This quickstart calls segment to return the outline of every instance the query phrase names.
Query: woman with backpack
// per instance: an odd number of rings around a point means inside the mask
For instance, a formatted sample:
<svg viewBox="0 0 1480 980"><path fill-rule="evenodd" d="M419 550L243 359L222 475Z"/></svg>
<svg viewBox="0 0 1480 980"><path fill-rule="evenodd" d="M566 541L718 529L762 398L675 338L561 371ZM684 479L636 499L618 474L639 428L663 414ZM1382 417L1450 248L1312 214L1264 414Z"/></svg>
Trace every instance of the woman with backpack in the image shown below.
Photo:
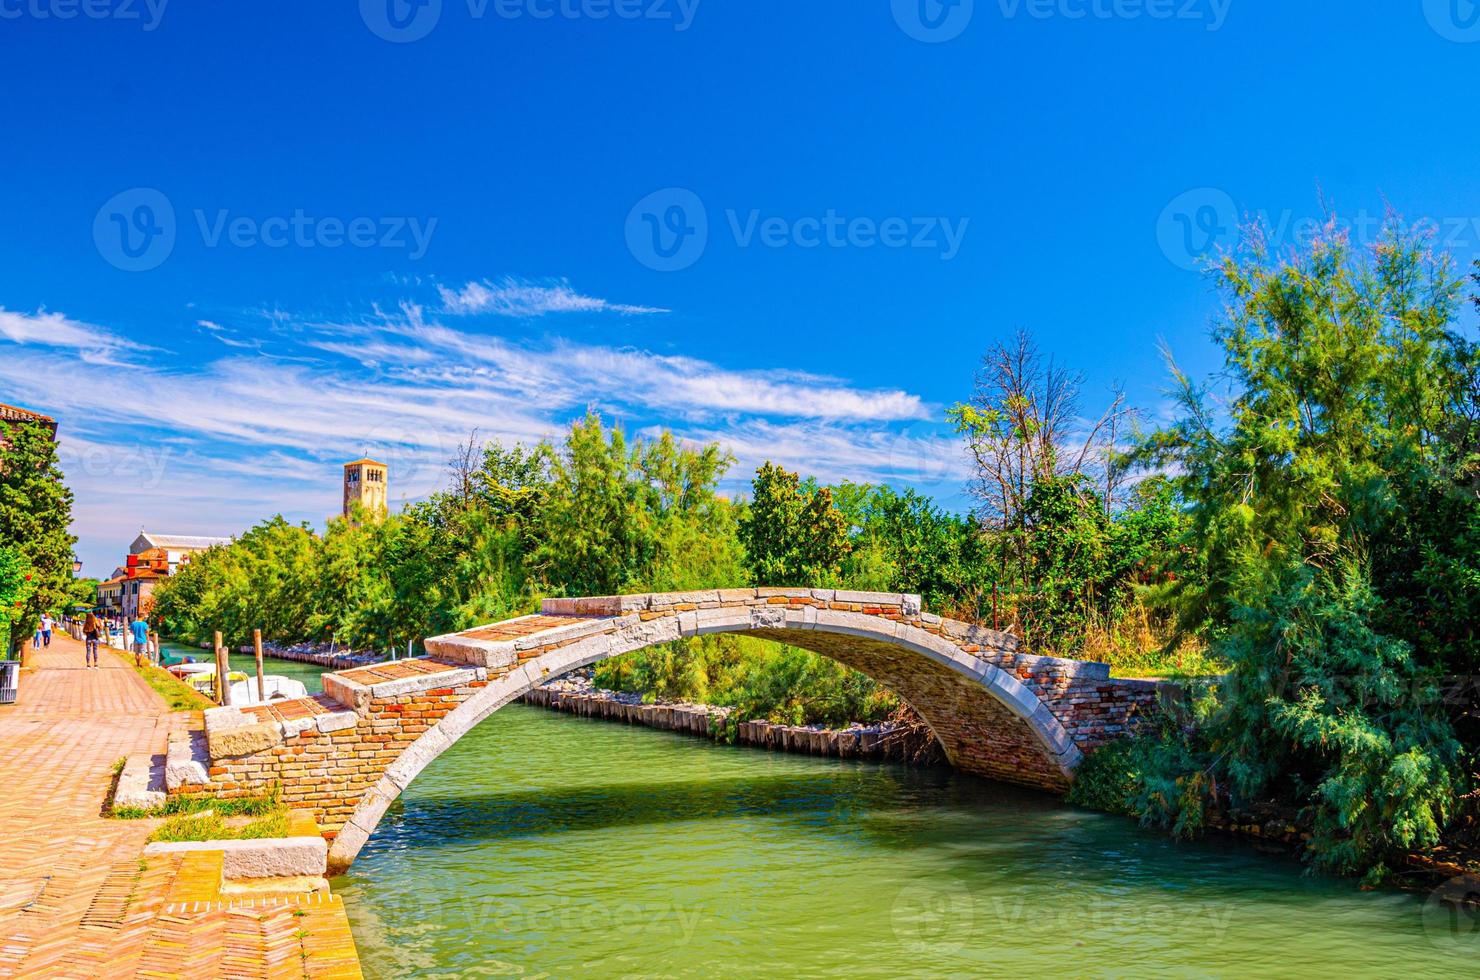
<svg viewBox="0 0 1480 980"><path fill-rule="evenodd" d="M86 667L95 669L98 665L98 647L100 635L103 627L100 621L91 609L87 614L83 624L83 635L86 646Z"/></svg>

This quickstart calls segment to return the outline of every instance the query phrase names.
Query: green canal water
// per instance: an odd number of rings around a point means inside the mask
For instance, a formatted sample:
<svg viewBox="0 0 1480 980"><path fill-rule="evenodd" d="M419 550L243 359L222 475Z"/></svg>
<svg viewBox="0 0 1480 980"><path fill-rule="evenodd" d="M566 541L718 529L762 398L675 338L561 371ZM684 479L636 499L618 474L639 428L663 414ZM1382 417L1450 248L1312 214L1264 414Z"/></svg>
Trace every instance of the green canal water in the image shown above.
<svg viewBox="0 0 1480 980"><path fill-rule="evenodd" d="M1480 936L1463 917L1454 931L1442 907L1410 894L1359 891L1352 883L1304 875L1300 864L1238 840L1179 844L1117 817L1076 810L1055 800L951 772L815 759L718 746L681 736L512 705L495 714L429 766L390 811L348 874L333 883L346 902L366 973L373 977L963 977L1032 976L1149 977L1473 977L1480 973Z"/></svg>
<svg viewBox="0 0 1480 980"><path fill-rule="evenodd" d="M1418 894L1360 891L1352 882L1306 875L1299 863L1237 839L1179 843L1120 818L1070 808L1056 800L953 772L808 758L720 746L686 737L515 705L497 712L428 767L388 813L348 874L333 882L346 904L366 974L373 978L782 976L787 977L1474 977L1480 974L1480 922ZM298 678L317 692L321 667L270 659L268 671Z"/></svg>

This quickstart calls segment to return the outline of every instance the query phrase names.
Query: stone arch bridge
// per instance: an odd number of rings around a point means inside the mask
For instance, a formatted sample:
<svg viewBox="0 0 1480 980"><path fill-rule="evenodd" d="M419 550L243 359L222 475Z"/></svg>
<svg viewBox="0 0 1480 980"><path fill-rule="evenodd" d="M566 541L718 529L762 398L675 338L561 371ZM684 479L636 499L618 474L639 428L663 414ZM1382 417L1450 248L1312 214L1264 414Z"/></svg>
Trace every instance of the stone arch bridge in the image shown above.
<svg viewBox="0 0 1480 980"><path fill-rule="evenodd" d="M172 741L165 771L169 793L229 797L263 793L276 785L287 805L312 811L329 842L330 866L336 870L348 867L391 804L423 768L490 714L533 688L572 670L658 643L715 633L743 633L812 650L865 673L896 693L927 722L955 767L997 780L1054 792L1066 791L1085 752L1127 731L1157 700L1156 683L1111 678L1106 665L1026 654L1015 636L929 614L915 595L783 588L758 588L547 600L539 613L426 641L427 656L325 674L323 695L244 708L222 707L205 712L205 731Z"/></svg>

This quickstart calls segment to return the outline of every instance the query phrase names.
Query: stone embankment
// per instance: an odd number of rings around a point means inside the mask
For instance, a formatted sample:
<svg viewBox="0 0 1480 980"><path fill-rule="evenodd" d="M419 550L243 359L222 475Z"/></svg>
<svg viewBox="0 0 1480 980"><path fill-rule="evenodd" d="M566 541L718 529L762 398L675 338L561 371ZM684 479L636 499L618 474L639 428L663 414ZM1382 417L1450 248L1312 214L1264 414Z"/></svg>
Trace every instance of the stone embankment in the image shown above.
<svg viewBox="0 0 1480 980"><path fill-rule="evenodd" d="M556 679L523 695L522 701L532 705L582 716L621 722L717 740L732 738L736 744L801 754L931 765L942 763L945 759L932 733L922 724L878 723L870 726L856 725L841 729L829 729L819 726L793 726L757 720L730 722L731 708L679 702L644 703L640 695L597 689L589 677L573 676Z"/></svg>
<svg viewBox="0 0 1480 980"><path fill-rule="evenodd" d="M385 659L383 652L355 652L319 644L297 644L286 647L264 643L264 653L279 659L307 663L334 669L347 669L381 662ZM254 651L248 646L241 652L250 654Z"/></svg>

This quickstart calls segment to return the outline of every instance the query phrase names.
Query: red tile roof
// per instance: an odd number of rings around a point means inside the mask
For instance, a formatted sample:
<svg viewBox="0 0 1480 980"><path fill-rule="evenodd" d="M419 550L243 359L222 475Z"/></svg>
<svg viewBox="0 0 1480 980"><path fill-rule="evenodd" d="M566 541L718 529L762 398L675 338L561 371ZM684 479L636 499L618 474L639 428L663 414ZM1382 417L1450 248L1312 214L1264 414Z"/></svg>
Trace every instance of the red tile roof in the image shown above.
<svg viewBox="0 0 1480 980"><path fill-rule="evenodd" d="M54 425L56 420L48 416L23 408L6 404L0 402L0 419L9 421L32 422L39 422Z"/></svg>

